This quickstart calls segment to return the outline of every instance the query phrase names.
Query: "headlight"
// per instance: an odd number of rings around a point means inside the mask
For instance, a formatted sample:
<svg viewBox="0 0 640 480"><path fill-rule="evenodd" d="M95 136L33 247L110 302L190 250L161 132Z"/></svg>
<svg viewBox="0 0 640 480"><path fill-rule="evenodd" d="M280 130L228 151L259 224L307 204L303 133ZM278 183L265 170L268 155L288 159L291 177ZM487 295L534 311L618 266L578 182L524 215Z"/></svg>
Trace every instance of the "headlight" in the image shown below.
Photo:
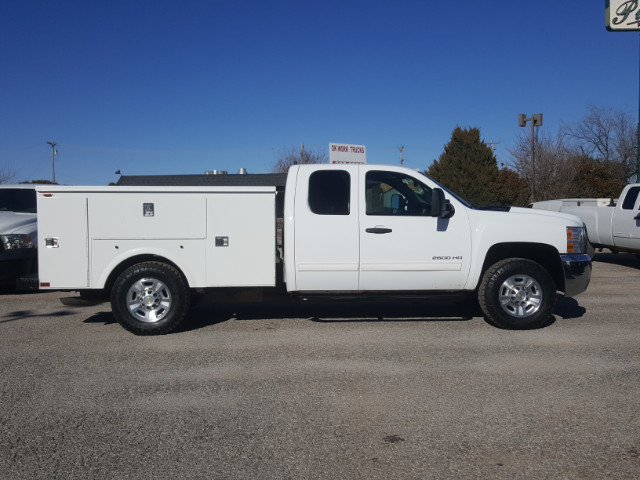
<svg viewBox="0 0 640 480"><path fill-rule="evenodd" d="M0 240L4 249L9 250L24 248L33 248L34 244L28 235L18 234L12 234L8 235L0 235Z"/></svg>
<svg viewBox="0 0 640 480"><path fill-rule="evenodd" d="M567 253L581 254L586 252L586 246L587 240L584 226L582 227L566 227L567 235Z"/></svg>

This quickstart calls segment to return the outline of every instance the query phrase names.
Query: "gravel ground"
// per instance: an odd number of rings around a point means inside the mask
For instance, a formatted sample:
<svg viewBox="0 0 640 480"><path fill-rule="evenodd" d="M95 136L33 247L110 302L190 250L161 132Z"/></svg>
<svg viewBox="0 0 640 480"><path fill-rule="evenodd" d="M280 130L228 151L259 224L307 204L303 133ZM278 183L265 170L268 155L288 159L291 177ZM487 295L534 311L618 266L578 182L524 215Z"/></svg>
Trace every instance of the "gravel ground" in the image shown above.
<svg viewBox="0 0 640 480"><path fill-rule="evenodd" d="M274 479L431 479L470 478L527 479L636 479L640 472L640 326L636 305L640 283L640 264L630 255L598 254L590 290L575 299L560 299L553 324L536 331L505 331L486 324L475 307L443 301L409 304L341 304L321 305L273 304L216 307L206 300L193 310L189 325L178 333L157 337L136 337L115 324L108 305L72 309L57 301L69 293L0 294L0 477L10 479L137 479L141 478Z"/></svg>

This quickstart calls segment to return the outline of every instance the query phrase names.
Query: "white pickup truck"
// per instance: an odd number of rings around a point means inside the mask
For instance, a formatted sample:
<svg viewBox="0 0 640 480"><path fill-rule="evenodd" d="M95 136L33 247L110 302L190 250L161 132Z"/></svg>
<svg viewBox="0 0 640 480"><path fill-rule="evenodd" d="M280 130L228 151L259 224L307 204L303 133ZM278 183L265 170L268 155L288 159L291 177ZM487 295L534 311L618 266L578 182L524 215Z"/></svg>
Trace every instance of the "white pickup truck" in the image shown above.
<svg viewBox="0 0 640 480"><path fill-rule="evenodd" d="M584 252L586 241L581 220L571 215L519 208L496 210L476 209L416 171L399 167L375 165L298 165L289 169L284 190L272 186L182 187L82 187L38 186L39 289L78 290L103 290L109 293L114 317L125 328L136 334L161 334L174 330L187 316L192 292L207 292L219 298L227 295L237 299L259 299L263 294L278 291L292 297L359 298L375 297L414 298L436 293L475 293L487 320L502 328L526 329L544 325L550 317L559 291L570 297L586 290L591 274L591 260ZM278 235L277 223L284 223L283 235Z"/></svg>
<svg viewBox="0 0 640 480"><path fill-rule="evenodd" d="M537 202L532 204L533 208L572 214L578 216L585 224L589 241L594 248L607 248L615 252L625 251L640 254L640 184L628 184L623 190L616 204L611 201L604 202L601 198L599 205L605 204L608 206L587 206L583 203L578 207L574 202L573 206L567 203L566 199Z"/></svg>
<svg viewBox="0 0 640 480"><path fill-rule="evenodd" d="M34 186L25 184L16 185L0 185L0 284L15 287L16 280L19 276L37 271L37 256L36 252L37 240L36 197Z"/></svg>

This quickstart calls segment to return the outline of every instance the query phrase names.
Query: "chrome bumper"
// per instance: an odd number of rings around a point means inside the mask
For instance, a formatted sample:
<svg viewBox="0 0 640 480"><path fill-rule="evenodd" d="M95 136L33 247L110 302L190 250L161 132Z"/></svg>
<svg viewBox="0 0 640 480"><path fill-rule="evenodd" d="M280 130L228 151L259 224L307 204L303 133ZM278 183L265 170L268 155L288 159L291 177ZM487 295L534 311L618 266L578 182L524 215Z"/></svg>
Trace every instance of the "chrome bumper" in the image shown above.
<svg viewBox="0 0 640 480"><path fill-rule="evenodd" d="M592 267L590 257L586 254L578 254L574 255L561 255L561 258L564 272L565 288L565 296L572 297L585 291L590 282Z"/></svg>

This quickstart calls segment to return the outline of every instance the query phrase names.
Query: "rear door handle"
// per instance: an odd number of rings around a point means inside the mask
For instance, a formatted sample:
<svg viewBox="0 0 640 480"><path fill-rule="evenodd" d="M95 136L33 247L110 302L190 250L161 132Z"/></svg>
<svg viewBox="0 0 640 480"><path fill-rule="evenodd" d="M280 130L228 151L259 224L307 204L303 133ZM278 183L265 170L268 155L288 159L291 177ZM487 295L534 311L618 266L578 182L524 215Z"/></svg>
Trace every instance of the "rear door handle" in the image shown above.
<svg viewBox="0 0 640 480"><path fill-rule="evenodd" d="M393 229L382 227L375 227L371 228L367 228L366 231L367 233L382 234L391 233Z"/></svg>

